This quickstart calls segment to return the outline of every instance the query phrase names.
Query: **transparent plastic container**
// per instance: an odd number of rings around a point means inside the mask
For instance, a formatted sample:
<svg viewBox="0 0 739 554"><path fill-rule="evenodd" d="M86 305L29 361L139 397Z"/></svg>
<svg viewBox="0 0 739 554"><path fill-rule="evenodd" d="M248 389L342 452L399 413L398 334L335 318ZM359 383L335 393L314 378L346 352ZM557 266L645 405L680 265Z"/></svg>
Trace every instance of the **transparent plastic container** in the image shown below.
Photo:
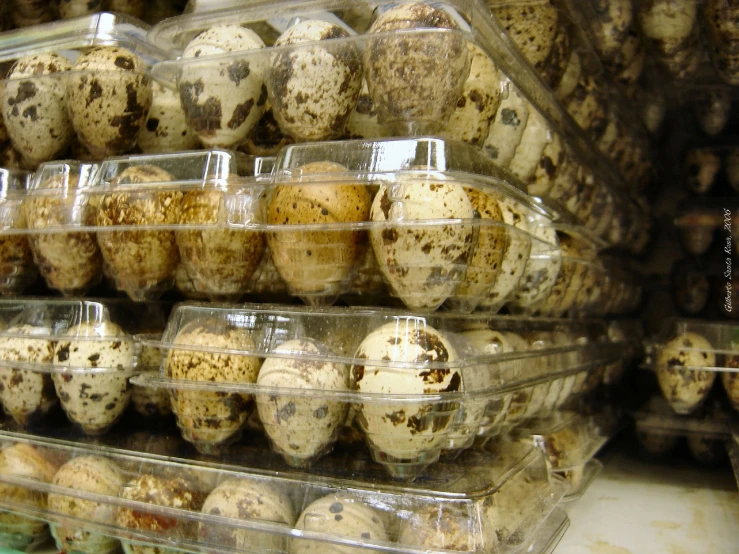
<svg viewBox="0 0 739 554"><path fill-rule="evenodd" d="M447 315L420 316L380 309L309 308L255 305L240 307L185 303L175 308L161 342L144 342L167 352L160 375L148 374L135 378L133 383L168 390L182 435L203 452L219 452L239 438L255 402L270 445L293 466L309 466L332 448L351 409L373 457L397 478L411 478L437 459L442 451L469 448L477 435L490 436L501 431L513 391L525 385L549 387L549 383L619 355L599 338L606 330L595 321L571 323L558 320ZM533 343L542 334L548 339ZM553 400L560 398L560 384ZM555 330L560 341L553 342Z"/></svg>
<svg viewBox="0 0 739 554"><path fill-rule="evenodd" d="M21 232L27 225L21 208L26 192L27 184L30 174L22 170L0 168L0 295L16 295L21 293L36 280L38 272L33 262L33 258L27 237Z"/></svg>
<svg viewBox="0 0 739 554"><path fill-rule="evenodd" d="M442 546L444 552L517 552L531 543L565 491L561 481L548 479L545 462L537 449L505 441L496 444L496 454L474 452L450 465L441 465L420 482L400 485L378 475L371 464L356 464L349 472L338 458L314 475L281 468L258 448L251 448L253 465L245 467L222 458L217 464L185 456L165 457L154 453L129 450L123 445L90 444L2 431L2 452L12 452L21 446L62 466L49 481L16 474L0 474L0 483L36 492L35 502L0 498L1 508L48 521L60 549L100 547L109 552L118 547L118 538L125 547L137 543L187 552L263 552L265 548L278 552L303 548L340 548L347 551L373 550L414 554ZM257 494L265 508L238 511L239 499L254 499ZM78 466L86 469L72 486L68 477ZM94 484L95 477L107 479L104 486ZM154 495L153 488L158 486L165 494Z"/></svg>
<svg viewBox="0 0 739 554"><path fill-rule="evenodd" d="M148 26L135 19L111 13L99 13L3 33L0 39L0 61L16 61L3 82L2 104L7 130L13 145L26 162L35 167L40 163L64 157L75 138L95 157L118 155L133 150L137 137L145 123L152 100L152 82L148 71L154 63L170 57L169 47L156 46L146 39Z"/></svg>
<svg viewBox="0 0 739 554"><path fill-rule="evenodd" d="M676 413L685 415L693 412L704 403L716 380L720 380L733 404L737 406L737 389L739 382L737 371L739 364L736 354L738 341L739 328L729 323L714 323L698 320L686 320L673 319L666 321L659 335L645 342L646 355L645 366L656 372L662 394Z"/></svg>
<svg viewBox="0 0 739 554"><path fill-rule="evenodd" d="M41 421L59 402L69 418L88 434L97 435L104 433L117 422L127 407L131 397L130 377L136 373L139 350L132 336L157 319L162 320L161 306L134 306L126 302L116 301L24 300L0 300L0 316L3 326L0 336L0 356L2 363L0 370L0 394L4 410L22 427Z"/></svg>
<svg viewBox="0 0 739 554"><path fill-rule="evenodd" d="M562 538L570 526L570 520L566 513L561 507L557 507L542 525L533 543L524 551L528 554L553 554Z"/></svg>

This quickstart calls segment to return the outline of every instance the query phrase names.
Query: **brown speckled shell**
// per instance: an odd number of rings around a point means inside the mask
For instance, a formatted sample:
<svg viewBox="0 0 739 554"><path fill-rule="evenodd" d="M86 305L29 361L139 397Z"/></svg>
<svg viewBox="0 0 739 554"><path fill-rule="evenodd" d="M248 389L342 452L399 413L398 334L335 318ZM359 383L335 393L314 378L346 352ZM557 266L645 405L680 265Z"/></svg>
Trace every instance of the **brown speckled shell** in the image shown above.
<svg viewBox="0 0 739 554"><path fill-rule="evenodd" d="M656 362L656 368L659 385L663 395L677 413L686 414L695 410L708 396L716 376L716 372L707 370L700 370L680 369L684 366L699 367L710 367L715 366L715 356L712 351L713 347L705 338L695 333L684 333L662 346L659 351Z"/></svg>
<svg viewBox="0 0 739 554"><path fill-rule="evenodd" d="M527 61L537 69L544 63L549 56L553 46L558 29L558 11L554 4L547 2L538 2L533 4L525 5L516 4L500 6L491 6L491 10L510 38L519 48Z"/></svg>

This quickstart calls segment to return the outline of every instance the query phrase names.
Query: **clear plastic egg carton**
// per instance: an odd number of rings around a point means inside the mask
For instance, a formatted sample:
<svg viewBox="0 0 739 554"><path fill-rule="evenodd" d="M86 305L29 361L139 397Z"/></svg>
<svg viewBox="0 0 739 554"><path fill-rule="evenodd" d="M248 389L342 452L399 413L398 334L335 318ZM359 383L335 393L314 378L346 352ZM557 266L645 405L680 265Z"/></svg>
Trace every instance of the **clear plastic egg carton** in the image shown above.
<svg viewBox="0 0 739 554"><path fill-rule="evenodd" d="M542 525L531 545L523 551L527 554L553 554L570 525L570 521L568 516L564 509L557 507Z"/></svg>
<svg viewBox="0 0 739 554"><path fill-rule="evenodd" d="M704 403L716 381L720 380L734 408L739 409L739 358L737 354L739 339L739 326L729 323L715 323L698 320L686 320L672 319L665 322L661 331L657 336L645 341L646 356L644 365L656 373L662 394L677 414L686 415L692 413Z"/></svg>
<svg viewBox="0 0 739 554"><path fill-rule="evenodd" d="M735 138L729 138L715 144L692 146L688 148L682 160L682 175L686 188L695 194L704 195L717 191L730 195L739 190L739 141Z"/></svg>
<svg viewBox="0 0 739 554"><path fill-rule="evenodd" d="M134 335L157 326L161 329L166 316L163 305L136 305L120 301L92 301L16 299L0 301L0 319L3 328L0 334L0 400L6 413L22 426L31 426L47 418L59 403L69 419L91 435L103 434L114 425L127 408L133 391L128 379L136 373L151 368L138 367L141 353Z"/></svg>
<svg viewBox="0 0 739 554"><path fill-rule="evenodd" d="M6 231L25 229L25 220L19 208L25 197L27 184L30 174L21 170L0 168L0 295L17 295L33 284L38 275L33 259L27 237L21 234L6 234Z"/></svg>
<svg viewBox="0 0 739 554"><path fill-rule="evenodd" d="M685 440L693 458L702 463L712 463L724 458L725 446L731 437L732 417L730 413L714 410L700 416L683 416L674 414L663 397L653 397L639 410L631 414L635 423L636 438L642 451L650 457L667 457L672 455L680 442ZM737 424L735 416L733 425Z"/></svg>
<svg viewBox="0 0 739 554"><path fill-rule="evenodd" d="M313 308L255 305L180 304L173 312L161 341L144 341L167 352L159 373L134 377L134 384L167 391L183 437L204 452L219 452L238 441L256 402L258 418L271 445L291 466L309 466L331 449L346 425L363 435L374 459L396 477L411 478L438 459L443 450L456 451L470 447L477 436L493 436L519 419L511 404L532 415L546 407L543 398L534 406L515 399L515 391L523 385L545 390L547 405L563 403L572 391L576 373L619 357L618 349L605 339L605 326L597 321L568 322L560 320L439 314L428 317L382 309ZM548 394L551 382L556 381L556 389Z"/></svg>
<svg viewBox="0 0 739 554"><path fill-rule="evenodd" d="M17 462L0 474L0 487L18 495L1 495L0 508L47 521L60 551L114 552L121 542L126 550L139 543L186 552L289 552L338 548L350 552L369 549L407 554L426 552L431 548L440 552L519 552L540 535L536 534L566 489L561 479L549 479L542 454L531 446L502 441L495 456L477 451L451 465L441 465L423 481L399 485L376 474L371 466L356 465L351 471L339 464L320 475L277 469L255 451L254 465L245 467L223 458L217 465L193 458L171 457L129 450L119 446L105 446L6 432L1 437L0 457ZM30 530L38 521L18 517Z"/></svg>
<svg viewBox="0 0 739 554"><path fill-rule="evenodd" d="M2 82L2 112L6 129L15 151L23 164L32 169L44 162L64 157L74 147L80 156L99 158L130 152L137 144L137 139L147 125L147 119L152 103L154 85L149 72L152 63L169 57L169 49L156 46L146 40L148 25L122 15L99 13L94 15L54 22L0 34L0 62L15 62Z"/></svg>
<svg viewBox="0 0 739 554"><path fill-rule="evenodd" d="M522 442L534 444L544 452L550 472L566 479L569 487L564 499L571 500L579 498L602 469L602 464L594 457L610 438L602 435L602 427L597 424L595 418L585 417L573 412L556 412L544 419L535 420L516 430L516 435Z"/></svg>

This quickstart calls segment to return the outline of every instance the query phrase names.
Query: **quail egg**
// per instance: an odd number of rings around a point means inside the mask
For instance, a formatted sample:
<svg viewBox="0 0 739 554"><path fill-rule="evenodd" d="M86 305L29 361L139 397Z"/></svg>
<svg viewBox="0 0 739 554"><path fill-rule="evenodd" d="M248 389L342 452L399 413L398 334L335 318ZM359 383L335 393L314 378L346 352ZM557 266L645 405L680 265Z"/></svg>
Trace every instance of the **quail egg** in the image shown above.
<svg viewBox="0 0 739 554"><path fill-rule="evenodd" d="M696 32L695 38L675 54L671 56L663 56L658 59L668 70L677 81L685 80L693 76L700 66L703 59L703 52L699 40L699 36ZM714 51L710 53L719 55L713 56L712 60L717 73L722 79L727 80L722 74L721 61L717 58L721 55Z"/></svg>
<svg viewBox="0 0 739 554"><path fill-rule="evenodd" d="M721 378L724 389L734 409L739 411L739 356L735 355L727 356L726 367L732 369L729 371L725 371L721 373Z"/></svg>
<svg viewBox="0 0 739 554"><path fill-rule="evenodd" d="M528 223L522 222L528 226L528 231L538 239L531 243L531 252L525 267L524 273L518 289L513 296L513 303L517 308L525 310L539 303L548 296L559 274L561 267L561 259L556 232L552 226L551 222L543 217L537 217L535 221Z"/></svg>
<svg viewBox="0 0 739 554"><path fill-rule="evenodd" d="M474 228L470 223L438 224L431 226L412 226L412 221L453 219L470 220L474 217L473 207L462 185L458 183L406 172L397 174L394 183L383 183L372 204L370 216L375 225L370 229L370 241L381 272L395 294L412 310L435 310L449 297L454 295L463 278L474 247Z"/></svg>
<svg viewBox="0 0 739 554"><path fill-rule="evenodd" d="M288 498L275 487L265 482L247 479L230 478L223 481L208 495L202 508L202 513L239 520L269 522L291 527L295 521L294 511ZM287 539L279 534L247 529L237 529L231 526L200 523L200 536L211 544L216 544L237 550L251 550L259 552L285 552Z"/></svg>
<svg viewBox="0 0 739 554"><path fill-rule="evenodd" d="M545 145L537 166L529 180L527 190L530 195L540 197L547 197L554 184L556 175L561 165L564 163L566 154L561 137L558 133L552 133L549 142Z"/></svg>
<svg viewBox="0 0 739 554"><path fill-rule="evenodd" d="M163 418L171 414L171 408L168 391L163 388L146 387L134 385L132 396L132 403L137 413L145 417L159 418ZM159 371L160 366L164 356L161 349L148 345L143 345L139 354L137 369L141 369L145 371Z"/></svg>
<svg viewBox="0 0 739 554"><path fill-rule="evenodd" d="M196 133L202 143L209 148L230 148L238 145L246 140L261 117L267 100L267 88L264 83L266 68L266 59L258 50L264 48L264 42L254 31L236 24L230 24L213 27L201 33L188 44L182 55L184 64L178 83L180 98L188 126ZM240 56L224 58L229 52L240 52ZM221 56L220 61L208 60L213 56Z"/></svg>
<svg viewBox="0 0 739 554"><path fill-rule="evenodd" d="M180 211L179 222L183 227L194 226L209 226L211 229L185 229L175 232L181 260L196 289L205 293L213 299L228 299L237 298L247 291L251 280L264 255L265 249L265 238L263 232L238 229L223 228L221 220L225 194L222 190L207 190L199 189L185 192ZM256 200L255 219L262 220L260 201Z"/></svg>
<svg viewBox="0 0 739 554"><path fill-rule="evenodd" d="M573 41L574 33L571 25L567 23L560 23L558 27L557 31L551 51L546 60L537 68L539 74L542 79L551 89L555 90L558 86L568 66L573 46Z"/></svg>
<svg viewBox="0 0 739 554"><path fill-rule="evenodd" d="M238 328L228 327L225 323L215 320L195 320L182 327L175 338L166 360L166 375L175 380L214 382L239 384L256 382L261 360L250 356L218 352L223 350L242 351L254 351L257 347L248 332ZM232 392L177 388L175 384L170 393L172 407L184 438L206 453L216 450L227 441L236 440L251 410L251 395Z"/></svg>
<svg viewBox="0 0 739 554"><path fill-rule="evenodd" d="M144 127L152 100L151 79L146 73L145 63L136 55L120 47L95 47L81 54L75 63L66 81L66 97L72 123L79 140L91 153L102 157L126 153L135 147L140 130Z"/></svg>
<svg viewBox="0 0 739 554"><path fill-rule="evenodd" d="M54 352L54 365L69 369L52 375L57 394L69 419L80 426L87 435L99 435L108 430L124 412L131 398L131 386L128 381L134 362L134 351L133 342L119 326L111 322L99 324L81 323L71 327L56 344Z"/></svg>
<svg viewBox="0 0 739 554"><path fill-rule="evenodd" d="M709 52L714 69L721 80L728 85L735 86L739 86L739 53L727 51L721 48L712 48ZM702 58L700 56L701 50L693 50L696 56L697 60L690 60L696 67ZM694 73L694 66L690 66L685 70L688 75Z"/></svg>
<svg viewBox="0 0 739 554"><path fill-rule="evenodd" d="M98 241L105 265L106 274L113 278L118 289L125 291L133 300L142 300L170 286L176 269L180 261L174 231L126 229L119 231L99 231ZM115 178L113 189L102 197L97 215L97 225L101 227L174 225L179 221L183 192L162 185L175 179L172 175L156 166L148 165L129 166Z"/></svg>
<svg viewBox="0 0 739 554"><path fill-rule="evenodd" d="M19 425L24 426L49 412L56 405L57 400L50 374L43 371L52 361L54 350L54 342L48 338L52 332L51 328L40 327L25 324L11 326L0 335L0 401L4 409ZM38 367L42 371L2 365L2 361Z"/></svg>
<svg viewBox="0 0 739 554"><path fill-rule="evenodd" d="M689 189L696 194L704 194L708 192L714 184L717 175L721 167L721 159L712 149L700 148L689 151L686 155L683 163Z"/></svg>
<svg viewBox="0 0 739 554"><path fill-rule="evenodd" d="M531 105L518 91L509 80L504 86L506 92L501 101L488 135L483 144L483 150L497 165L504 168L508 167L515 154L516 150L519 146L528 121Z"/></svg>
<svg viewBox="0 0 739 554"><path fill-rule="evenodd" d="M280 453L290 465L301 467L310 463L331 448L346 417L347 403L310 390L327 391L348 391L348 366L338 362L303 359L307 356L327 358L336 356L327 347L311 339L295 339L283 343L266 358L260 370L257 382L259 386L305 390L301 396L272 394L256 395L256 400L259 416L273 449Z"/></svg>
<svg viewBox="0 0 739 554"><path fill-rule="evenodd" d="M562 257L562 266L556 282L548 296L538 309L543 314L555 317L561 317L574 307L579 291L583 288L584 282L589 265L582 259L582 254L576 239L570 235L559 232L558 236Z"/></svg>
<svg viewBox="0 0 739 554"><path fill-rule="evenodd" d="M524 6L514 3L506 3L498 6L496 2L487 2L494 16L505 30L508 36L517 46L531 66L539 68L549 56L553 46L558 29L558 11L555 5L547 1L531 2Z"/></svg>
<svg viewBox="0 0 739 554"><path fill-rule="evenodd" d="M313 162L299 168L302 178L300 183L279 185L275 189L268 209L268 224L284 226L267 234L267 240L275 267L293 294L301 296L308 302L315 303L320 302L322 296L335 295L348 286L348 279L365 252L365 234L361 231L346 228L353 224L369 219L370 197L366 186L354 183L340 174L347 171L342 165L327 162ZM341 230L308 230L288 231L289 225L323 225L343 223Z"/></svg>
<svg viewBox="0 0 739 554"><path fill-rule="evenodd" d="M409 321L398 320L386 324L374 330L361 342L354 358L367 360L365 365L353 365L351 372L352 383L359 392L389 396L388 400L378 399L358 403L357 420L365 433L376 460L386 464L391 472L406 471L405 464L427 465L437 459L447 433L451 427L459 405L454 402L407 403L389 401L392 395L417 395L461 392L462 388L462 375L457 367L458 355L451 343L436 329ZM394 367L393 362L404 364L417 364L421 367ZM435 364L433 369L428 368L426 364ZM445 367L435 367L438 363Z"/></svg>
<svg viewBox="0 0 739 554"><path fill-rule="evenodd" d="M0 295L18 295L34 282L37 276L37 271L28 239L28 233L9 233L0 235ZM0 199L7 201L5 207L6 213L3 225L6 231L17 230L22 230L27 228L25 217L21 204L16 204L12 207L13 201L0 190ZM0 174L5 170L0 169ZM4 179L1 174L0 180Z"/></svg>
<svg viewBox="0 0 739 554"><path fill-rule="evenodd" d="M401 135L433 133L442 129L452 114L463 92L464 84L468 76L470 64L465 38L442 29L455 30L459 28L451 16L441 9L422 2L408 2L394 6L379 16L369 28L363 62L368 87L382 123ZM392 31L414 30L433 28L434 32L422 33L388 33ZM383 34L375 39L375 34Z"/></svg>
<svg viewBox="0 0 739 554"><path fill-rule="evenodd" d="M32 445L21 442L6 444L0 451L0 475L6 476L30 478L41 483L51 483L58 466L46 457L42 450ZM47 526L46 522L7 511L0 511L0 536L4 547L12 549L33 550L48 538ZM0 498L9 503L24 506L32 510L46 510L47 494L25 487L0 483Z"/></svg>
<svg viewBox="0 0 739 554"><path fill-rule="evenodd" d="M3 144L10 139L9 138L5 124L3 115L0 109L0 144ZM6 72L4 68L0 68L0 99L3 97L5 84L5 78ZM0 17L3 15L0 11ZM3 168L6 164L2 164Z"/></svg>
<svg viewBox="0 0 739 554"><path fill-rule="evenodd" d="M99 281L102 274L102 260L95 233L83 232L53 232L36 232L29 235L29 242L37 265L48 286L70 296L82 294ZM80 196L77 192L80 182L78 175L67 175L59 174L44 181L38 187L41 194L28 194L24 200L23 209L28 228L35 231L69 225L70 215L76 215L75 210L81 211L79 216L81 225L94 225L95 215L90 207L79 209Z"/></svg>
<svg viewBox="0 0 739 554"><path fill-rule="evenodd" d="M542 159L546 146L552 141L553 133L550 126L541 114L536 110L530 110L526 126L514 155L510 162L509 170L524 183L529 183L535 174Z"/></svg>
<svg viewBox="0 0 739 554"><path fill-rule="evenodd" d="M274 46L284 48L270 57L271 70L267 79L269 98L274 115L282 130L298 140L322 140L339 137L343 133L349 115L357 103L362 81L362 66L359 52L353 42L340 41L333 43L330 39L340 39L349 36L346 30L336 24L320 20L307 19L299 22L287 29L277 40ZM301 46L285 49L288 45L296 45L310 41L312 46ZM327 41L323 47L314 43L320 41Z"/></svg>
<svg viewBox="0 0 739 554"><path fill-rule="evenodd" d="M559 100L564 102L569 99L574 92L581 77L583 69L582 65L582 61L577 51L573 50L568 60L563 74L555 92Z"/></svg>
<svg viewBox="0 0 739 554"><path fill-rule="evenodd" d="M667 110L667 103L664 95L661 91L653 90L645 92L641 105L640 114L642 121L650 133L655 134L659 131L664 121Z"/></svg>
<svg viewBox="0 0 739 554"><path fill-rule="evenodd" d="M673 55L682 47L693 31L696 21L698 5L694 0L641 0L638 17L643 35L648 39L656 50L665 55Z"/></svg>
<svg viewBox="0 0 739 554"><path fill-rule="evenodd" d="M119 495L123 500L139 502L188 511L199 511L204 499L204 494L193 490L193 484L180 477L162 477L144 474L122 485ZM115 522L120 528L160 535L170 541L175 540L178 534L186 533L187 529L183 527L182 520L131 508L118 507L115 517ZM129 541L121 540L125 554L175 554L175 550L160 547L148 546Z"/></svg>
<svg viewBox="0 0 739 554"><path fill-rule="evenodd" d="M632 26L634 13L633 0L596 0L593 4L598 16L591 22L590 27L599 53L603 58L610 59L616 55L621 47L628 32Z"/></svg>
<svg viewBox="0 0 739 554"><path fill-rule="evenodd" d="M713 367L716 363L713 347L708 340L699 334L687 332L678 336L660 347L658 351L655 365L659 384L663 394L675 412L681 414L687 414L692 412L706 399L717 374L713 371L698 369L705 367ZM693 369L681 369L686 366Z"/></svg>
<svg viewBox="0 0 739 554"><path fill-rule="evenodd" d="M55 486L78 492L84 492L113 497L117 497L124 480L123 473L115 463L101 456L90 455L77 457L64 464L55 474L51 484ZM74 526L71 522L67 524L51 523L51 531L60 552L77 552L101 554L113 553L117 550L119 543L118 539L109 537ZM72 517L80 521L89 521L105 525L115 525L114 505L70 496L60 493L49 493L48 498L48 507L51 512Z"/></svg>
<svg viewBox="0 0 739 554"><path fill-rule="evenodd" d="M316 532L350 538L360 544L365 541L371 544L382 543L390 540L383 522L383 516L373 508L358 499L343 494L334 494L316 500L304 509L295 525L297 530ZM332 554L368 554L375 549L339 545L301 538L291 538L288 550L290 554L322 554L328 551Z"/></svg>
<svg viewBox="0 0 739 554"><path fill-rule="evenodd" d="M566 109L580 127L595 136L599 137L607 125L606 116L606 105L601 86L596 79L588 75L581 78L572 96L566 106Z"/></svg>
<svg viewBox="0 0 739 554"><path fill-rule="evenodd" d="M184 111L181 105L177 91L165 87L155 82L152 87L152 103L147 116L146 122L141 131L138 138L139 149L144 153L160 153L193 150L199 148L200 144L198 137L187 125Z"/></svg>
<svg viewBox="0 0 739 554"><path fill-rule="evenodd" d="M732 100L731 95L731 90L727 88L714 88L697 93L694 98L694 104L696 116L703 131L707 134L713 136L719 134L724 128L728 121L731 109Z"/></svg>
<svg viewBox="0 0 739 554"><path fill-rule="evenodd" d="M498 110L502 97L501 84L502 78L494 62L475 44L467 42L468 54L471 61L469 76L465 82L463 92L450 118L442 137L461 140L476 146L482 146L489 133L491 124Z"/></svg>
<svg viewBox="0 0 739 554"><path fill-rule="evenodd" d="M103 9L104 0L60 0L58 3L57 8L60 19L69 19L92 14L102 11Z"/></svg>
<svg viewBox="0 0 739 554"><path fill-rule="evenodd" d="M106 9L107 11L119 13L131 16L141 20L144 16L145 10L148 3L147 0L106 0Z"/></svg>
<svg viewBox="0 0 739 554"><path fill-rule="evenodd" d="M728 48L736 44L739 39L739 30L736 24L739 13L739 7L734 0L707 0L703 5L705 25L708 32L709 38L712 42L716 42L724 48Z"/></svg>
<svg viewBox="0 0 739 554"><path fill-rule="evenodd" d="M377 110L371 97L366 80L363 80L359 95L354 108L350 114L346 126L346 137L350 139L377 139L389 136L391 132L379 122Z"/></svg>
<svg viewBox="0 0 739 554"><path fill-rule="evenodd" d="M8 134L16 150L32 165L51 160L65 151L72 141L74 133L67 109L64 75L72 66L67 59L55 53L44 53L21 58L15 63L7 75L2 95L2 110Z"/></svg>

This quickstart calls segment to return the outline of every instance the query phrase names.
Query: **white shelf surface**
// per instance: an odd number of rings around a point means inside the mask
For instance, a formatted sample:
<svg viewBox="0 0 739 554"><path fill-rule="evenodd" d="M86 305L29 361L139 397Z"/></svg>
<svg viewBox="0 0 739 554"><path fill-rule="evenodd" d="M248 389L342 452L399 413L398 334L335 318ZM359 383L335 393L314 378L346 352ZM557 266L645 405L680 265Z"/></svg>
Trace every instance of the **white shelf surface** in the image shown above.
<svg viewBox="0 0 739 554"><path fill-rule="evenodd" d="M621 443L599 457L604 464L604 469L581 498L564 506L571 520L570 527L553 554L739 554L739 496L735 479L729 467L672 466L638 460L633 454L625 452Z"/></svg>

